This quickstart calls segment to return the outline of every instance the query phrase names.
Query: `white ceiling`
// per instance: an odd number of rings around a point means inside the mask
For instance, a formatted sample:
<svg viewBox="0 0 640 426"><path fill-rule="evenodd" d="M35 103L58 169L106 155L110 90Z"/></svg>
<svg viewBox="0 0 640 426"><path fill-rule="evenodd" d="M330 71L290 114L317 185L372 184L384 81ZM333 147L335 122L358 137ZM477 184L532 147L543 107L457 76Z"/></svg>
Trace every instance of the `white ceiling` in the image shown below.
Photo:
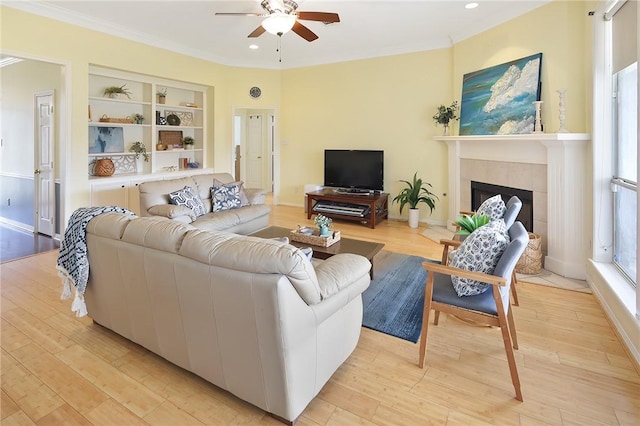
<svg viewBox="0 0 640 426"><path fill-rule="evenodd" d="M465 10L465 0L402 0L372 1L360 0L340 1L299 0L298 11L336 12L342 22L328 25L319 22L300 21L319 36L318 40L309 43L291 31L281 39L281 63L277 51L278 37L267 33L258 38L248 39L247 35L260 25L263 18L248 16L215 16L215 12L263 12L259 0L207 1L176 0L170 1L149 0L109 1L100 0L70 1L45 1L3 0L3 5L20 9L33 13L219 63L233 66L283 69L383 56L447 47L455 43L543 5L551 0L476 0L480 7ZM249 44L258 44L259 50L249 50Z"/></svg>

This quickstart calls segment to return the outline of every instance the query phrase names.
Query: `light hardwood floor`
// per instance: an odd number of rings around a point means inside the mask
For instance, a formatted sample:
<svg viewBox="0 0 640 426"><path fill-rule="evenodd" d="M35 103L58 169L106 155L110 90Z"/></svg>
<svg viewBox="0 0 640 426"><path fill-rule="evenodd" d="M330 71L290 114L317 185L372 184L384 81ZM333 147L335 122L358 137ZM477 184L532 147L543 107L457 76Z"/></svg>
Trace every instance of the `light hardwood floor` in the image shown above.
<svg viewBox="0 0 640 426"><path fill-rule="evenodd" d="M515 353L525 402L515 400L499 329L470 326L444 314L438 327L430 327L428 352L424 371L417 367L418 350L417 345L364 328L356 350L302 414L298 425L422 425L427 424L468 425L640 425L640 378L593 295L523 283L519 284L520 307L513 307L521 348ZM257 409L84 318L76 318L70 311L70 301L59 301L61 285L55 270L56 251L1 264L1 425L58 424L130 425L141 424L176 425L281 424ZM335 223L343 235L386 243L386 250L439 259L440 247L403 222L385 221L374 230L357 224ZM301 208L276 206L271 224L290 227L309 223Z"/></svg>

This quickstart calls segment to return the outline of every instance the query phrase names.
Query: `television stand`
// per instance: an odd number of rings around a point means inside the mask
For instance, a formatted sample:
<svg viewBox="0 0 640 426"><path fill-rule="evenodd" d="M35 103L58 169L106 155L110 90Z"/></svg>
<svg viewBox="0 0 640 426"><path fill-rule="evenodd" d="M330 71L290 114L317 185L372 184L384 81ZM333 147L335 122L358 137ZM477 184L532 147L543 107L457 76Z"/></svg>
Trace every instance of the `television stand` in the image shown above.
<svg viewBox="0 0 640 426"><path fill-rule="evenodd" d="M309 220L314 213L320 213L328 217L341 220L365 223L372 229L380 222L388 217L388 193L362 193L346 194L334 192L334 189L324 189L307 193L307 217ZM319 202L322 207L322 211L317 211L313 209Z"/></svg>

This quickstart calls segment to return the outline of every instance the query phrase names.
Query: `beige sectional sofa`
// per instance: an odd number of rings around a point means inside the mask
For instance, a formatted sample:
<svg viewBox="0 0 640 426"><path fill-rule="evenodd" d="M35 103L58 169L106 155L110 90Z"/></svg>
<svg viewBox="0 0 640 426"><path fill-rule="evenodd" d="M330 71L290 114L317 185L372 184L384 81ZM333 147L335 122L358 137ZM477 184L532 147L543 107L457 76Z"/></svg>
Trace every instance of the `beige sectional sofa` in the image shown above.
<svg viewBox="0 0 640 426"><path fill-rule="evenodd" d="M356 347L362 324L362 292L368 287L370 263L366 258L352 254L339 254L313 265L298 249L284 242L223 232L203 231L186 224L160 217L134 217L118 213L106 213L93 218L87 225L87 244L90 266L90 277L85 294L88 315L96 322L281 419L294 421Z"/></svg>
<svg viewBox="0 0 640 426"><path fill-rule="evenodd" d="M227 173L212 173L174 179L146 182L139 185L141 216L161 216L185 223L189 223L200 230L225 231L246 235L268 226L269 221L270 207L265 204L265 190L246 188L244 189L250 204L236 209L212 212L212 199L210 189L213 185L214 179L225 184L233 183L233 177ZM191 209L170 203L169 193L183 189L186 185L195 189L206 207L207 213L201 216L196 217Z"/></svg>

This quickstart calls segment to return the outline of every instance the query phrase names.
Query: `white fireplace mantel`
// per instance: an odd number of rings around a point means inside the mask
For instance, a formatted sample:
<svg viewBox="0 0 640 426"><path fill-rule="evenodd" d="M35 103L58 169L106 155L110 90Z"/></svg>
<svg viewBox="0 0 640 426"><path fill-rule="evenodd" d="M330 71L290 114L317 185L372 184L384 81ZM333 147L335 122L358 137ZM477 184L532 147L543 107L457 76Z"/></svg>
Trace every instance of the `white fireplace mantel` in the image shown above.
<svg viewBox="0 0 640 426"><path fill-rule="evenodd" d="M449 223L454 223L461 208L461 159L468 159L512 163L536 164L547 165L547 255L545 259L545 269L569 278L585 279L588 248L588 226L586 212L590 211L587 201L587 144L590 139L590 134L562 133L553 134L542 133L538 134L514 135L453 136L433 137L434 140L447 143L448 150L449 184ZM470 207L465 205L464 211Z"/></svg>

